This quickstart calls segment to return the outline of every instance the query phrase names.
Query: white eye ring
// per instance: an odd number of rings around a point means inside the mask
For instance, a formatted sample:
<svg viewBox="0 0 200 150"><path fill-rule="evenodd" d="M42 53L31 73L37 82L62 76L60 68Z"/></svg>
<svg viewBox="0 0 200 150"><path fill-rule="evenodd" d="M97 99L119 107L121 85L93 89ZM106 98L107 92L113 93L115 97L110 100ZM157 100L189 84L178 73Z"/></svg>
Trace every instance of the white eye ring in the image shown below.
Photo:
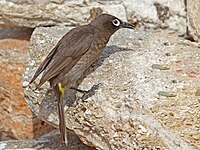
<svg viewBox="0 0 200 150"><path fill-rule="evenodd" d="M112 22L114 26L118 27L120 25L120 21L118 19L114 19Z"/></svg>

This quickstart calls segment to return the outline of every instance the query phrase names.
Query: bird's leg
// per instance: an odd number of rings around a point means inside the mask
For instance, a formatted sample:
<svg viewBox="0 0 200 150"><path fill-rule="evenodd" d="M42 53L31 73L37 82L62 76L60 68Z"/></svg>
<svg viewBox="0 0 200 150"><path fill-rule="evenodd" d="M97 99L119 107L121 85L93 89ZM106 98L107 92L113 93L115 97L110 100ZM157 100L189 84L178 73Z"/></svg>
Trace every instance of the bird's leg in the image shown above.
<svg viewBox="0 0 200 150"><path fill-rule="evenodd" d="M65 89L66 88L62 87L61 83L58 84L59 90L62 94L63 99L64 99L64 95Z"/></svg>
<svg viewBox="0 0 200 150"><path fill-rule="evenodd" d="M61 135L62 139L65 143L67 146L68 140L67 142L66 126L64 112L64 103L63 105L64 97L64 93L65 89L61 84L60 82L59 84L54 87L53 88L55 94L57 98L58 109L59 123L59 128Z"/></svg>
<svg viewBox="0 0 200 150"><path fill-rule="evenodd" d="M84 101L88 98L95 94L95 91L103 84L100 83L96 85L94 85L88 90L84 90L73 87L71 87L69 88L78 92L83 93L83 96L81 97L82 101Z"/></svg>

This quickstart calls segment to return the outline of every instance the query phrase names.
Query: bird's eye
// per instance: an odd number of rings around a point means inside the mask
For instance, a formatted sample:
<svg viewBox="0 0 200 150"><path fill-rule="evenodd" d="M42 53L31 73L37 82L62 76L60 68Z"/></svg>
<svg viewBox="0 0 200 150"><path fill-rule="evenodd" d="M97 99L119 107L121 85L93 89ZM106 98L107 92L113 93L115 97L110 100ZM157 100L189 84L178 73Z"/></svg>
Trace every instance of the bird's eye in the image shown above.
<svg viewBox="0 0 200 150"><path fill-rule="evenodd" d="M120 25L120 21L118 19L114 19L112 22L114 26L118 27Z"/></svg>

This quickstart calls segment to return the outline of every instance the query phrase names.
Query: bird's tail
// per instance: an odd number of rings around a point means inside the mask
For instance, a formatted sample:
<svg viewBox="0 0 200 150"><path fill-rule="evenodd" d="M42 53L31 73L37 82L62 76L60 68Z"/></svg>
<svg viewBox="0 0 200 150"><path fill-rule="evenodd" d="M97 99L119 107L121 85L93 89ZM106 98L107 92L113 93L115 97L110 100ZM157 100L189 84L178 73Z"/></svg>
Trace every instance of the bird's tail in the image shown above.
<svg viewBox="0 0 200 150"><path fill-rule="evenodd" d="M64 112L64 105L63 103L64 99L64 95L60 90L58 85L54 86L53 85L53 90L56 96L57 100L58 111L59 121L59 128L61 135L62 139L65 143L67 146L67 141L66 126Z"/></svg>

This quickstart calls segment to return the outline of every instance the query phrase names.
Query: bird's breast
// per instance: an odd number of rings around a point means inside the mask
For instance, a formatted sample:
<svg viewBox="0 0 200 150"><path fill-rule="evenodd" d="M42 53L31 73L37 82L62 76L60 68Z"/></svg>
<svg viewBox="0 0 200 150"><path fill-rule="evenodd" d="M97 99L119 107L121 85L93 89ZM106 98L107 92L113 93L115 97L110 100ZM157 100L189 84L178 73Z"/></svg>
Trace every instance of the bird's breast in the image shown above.
<svg viewBox="0 0 200 150"><path fill-rule="evenodd" d="M87 59L88 62L93 62L97 60L103 51L106 46L107 42L107 40L103 38L102 39L98 39L94 41L93 42L91 45L91 46L86 55L88 55L88 58L84 58ZM88 59L89 58L91 59Z"/></svg>

